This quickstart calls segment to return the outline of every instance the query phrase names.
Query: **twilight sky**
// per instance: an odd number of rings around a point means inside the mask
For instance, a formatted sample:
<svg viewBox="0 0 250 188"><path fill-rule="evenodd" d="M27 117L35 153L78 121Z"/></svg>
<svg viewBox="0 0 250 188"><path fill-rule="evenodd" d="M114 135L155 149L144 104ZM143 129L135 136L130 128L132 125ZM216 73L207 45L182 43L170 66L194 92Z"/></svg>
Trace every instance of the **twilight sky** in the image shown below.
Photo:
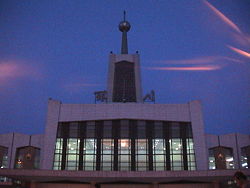
<svg viewBox="0 0 250 188"><path fill-rule="evenodd" d="M138 49L141 59L141 66L143 90L144 95L152 89L156 91L156 103L186 103L192 100L202 100L204 119L206 133L217 134L223 134L236 132L250 134L250 0L208 0L147 0L143 1L123 0L44 0L40 1L28 0L0 0L0 133L17 132L32 134L39 134L43 133L46 121L47 101L49 97L59 100L65 103L94 103L94 91L106 89L109 52L120 53L121 33L118 29L118 24L123 18L123 10L127 10L127 19L132 27L128 34L129 53L135 53Z"/></svg>

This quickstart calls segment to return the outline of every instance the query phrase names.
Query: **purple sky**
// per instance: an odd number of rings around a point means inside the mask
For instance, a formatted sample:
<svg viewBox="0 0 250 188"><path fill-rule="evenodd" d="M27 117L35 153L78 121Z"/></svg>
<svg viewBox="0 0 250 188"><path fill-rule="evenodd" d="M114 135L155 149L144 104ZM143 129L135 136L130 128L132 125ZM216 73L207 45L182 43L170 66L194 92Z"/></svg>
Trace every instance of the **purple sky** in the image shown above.
<svg viewBox="0 0 250 188"><path fill-rule="evenodd" d="M1 0L0 5L0 133L17 132L32 134L38 134L43 133L46 121L47 101L49 97L60 100L64 103L94 103L94 97L93 92L106 89L109 52L120 53L121 33L118 29L118 25L123 17L123 10L127 10L127 19L132 26L128 34L129 52L134 53L138 50L141 58L143 93L147 93L153 88L156 92L156 103L184 103L197 99L202 101L206 133L223 134L235 132L250 134L250 10L250 0L237 1L233 0L208 1L198 0L139 1L127 0L100 1L96 0L44 0L40 1L26 0Z"/></svg>

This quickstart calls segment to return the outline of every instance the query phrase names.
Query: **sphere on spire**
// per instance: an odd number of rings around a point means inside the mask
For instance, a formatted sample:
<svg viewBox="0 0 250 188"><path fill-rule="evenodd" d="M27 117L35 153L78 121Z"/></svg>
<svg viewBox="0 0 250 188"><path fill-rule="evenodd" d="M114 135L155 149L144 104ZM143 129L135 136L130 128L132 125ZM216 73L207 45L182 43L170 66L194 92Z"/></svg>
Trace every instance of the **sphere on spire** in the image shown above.
<svg viewBox="0 0 250 188"><path fill-rule="evenodd" d="M124 20L125 21L121 21L119 25L119 29L121 32L125 32L123 31L128 32L130 30L131 26L129 22Z"/></svg>

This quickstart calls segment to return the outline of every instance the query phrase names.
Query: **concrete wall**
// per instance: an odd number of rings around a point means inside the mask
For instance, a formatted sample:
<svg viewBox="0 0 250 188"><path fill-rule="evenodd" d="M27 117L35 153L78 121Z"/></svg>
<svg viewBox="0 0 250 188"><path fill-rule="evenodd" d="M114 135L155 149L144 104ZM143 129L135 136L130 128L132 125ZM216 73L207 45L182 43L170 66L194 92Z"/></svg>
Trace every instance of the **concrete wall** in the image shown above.
<svg viewBox="0 0 250 188"><path fill-rule="evenodd" d="M61 104L60 114L59 121L81 121L94 120L117 119L138 119L147 120L184 121L191 121L190 114L190 109L188 104L149 104L127 103L115 103L111 104Z"/></svg>

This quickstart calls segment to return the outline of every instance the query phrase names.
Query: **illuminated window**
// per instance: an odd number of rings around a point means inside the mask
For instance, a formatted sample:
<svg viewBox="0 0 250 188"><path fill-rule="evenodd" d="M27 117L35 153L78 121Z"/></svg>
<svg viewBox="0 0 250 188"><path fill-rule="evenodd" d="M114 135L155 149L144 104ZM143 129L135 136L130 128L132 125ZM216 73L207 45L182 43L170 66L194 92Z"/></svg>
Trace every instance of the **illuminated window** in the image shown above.
<svg viewBox="0 0 250 188"><path fill-rule="evenodd" d="M132 120L124 119L122 120L89 121L75 122L60 122L58 126L58 132L55 146L53 170L78 170L93 171L97 170L108 171L146 171L153 170L157 171L170 170L196 170L194 143L192 136L192 131L190 123L184 122L170 122L146 120ZM226 158L228 162L232 159Z"/></svg>
<svg viewBox="0 0 250 188"><path fill-rule="evenodd" d="M220 146L212 148L209 149L209 169L234 169L234 163L233 152L232 148L231 148Z"/></svg>
<svg viewBox="0 0 250 188"><path fill-rule="evenodd" d="M69 138L67 141L66 158L66 162L65 169L68 170L78 170L79 160L79 148L80 140L75 138Z"/></svg>
<svg viewBox="0 0 250 188"><path fill-rule="evenodd" d="M183 157L182 143L181 139L177 138L174 138L169 140L170 146L170 154L171 166L171 170L184 170Z"/></svg>
<svg viewBox="0 0 250 188"><path fill-rule="evenodd" d="M25 147L17 148L16 156L15 167L16 168L30 169L34 169L39 168L40 158L40 149L32 146L27 146Z"/></svg>
<svg viewBox="0 0 250 188"><path fill-rule="evenodd" d="M89 171L87 170L92 171L96 169L96 139L86 139L84 140L83 157L83 164L84 170Z"/></svg>
<svg viewBox="0 0 250 188"><path fill-rule="evenodd" d="M63 143L63 139L61 138L57 138L56 141L55 151L54 158L53 169L56 170L61 170L62 156Z"/></svg>
<svg viewBox="0 0 250 188"><path fill-rule="evenodd" d="M195 156L194 147L194 143L192 138L188 138L187 140L186 138L187 150L187 155L188 169L191 170L196 170L196 163Z"/></svg>
<svg viewBox="0 0 250 188"><path fill-rule="evenodd" d="M135 143L135 147L136 163L136 170L139 171L146 171L148 168L148 152L147 139L136 139Z"/></svg>
<svg viewBox="0 0 250 188"><path fill-rule="evenodd" d="M8 148L6 147L0 146L0 168L7 168L8 166Z"/></svg>
<svg viewBox="0 0 250 188"><path fill-rule="evenodd" d="M245 146L247 147L242 147L241 150L241 167L247 169L249 168L250 164L250 146Z"/></svg>
<svg viewBox="0 0 250 188"><path fill-rule="evenodd" d="M209 149L209 160L208 158L209 162L209 169L212 170L216 169L215 159L214 154L214 150L213 149Z"/></svg>
<svg viewBox="0 0 250 188"><path fill-rule="evenodd" d="M161 171L165 170L165 164L166 156L165 158L166 153L165 140L163 139L154 139L152 140L153 144L153 169L157 171Z"/></svg>
<svg viewBox="0 0 250 188"><path fill-rule="evenodd" d="M114 140L112 139L102 139L101 150L101 169L104 171L109 171L113 170L114 153Z"/></svg>
<svg viewBox="0 0 250 188"><path fill-rule="evenodd" d="M131 167L131 143L130 139L119 139L118 142L118 170L121 171L129 171Z"/></svg>

